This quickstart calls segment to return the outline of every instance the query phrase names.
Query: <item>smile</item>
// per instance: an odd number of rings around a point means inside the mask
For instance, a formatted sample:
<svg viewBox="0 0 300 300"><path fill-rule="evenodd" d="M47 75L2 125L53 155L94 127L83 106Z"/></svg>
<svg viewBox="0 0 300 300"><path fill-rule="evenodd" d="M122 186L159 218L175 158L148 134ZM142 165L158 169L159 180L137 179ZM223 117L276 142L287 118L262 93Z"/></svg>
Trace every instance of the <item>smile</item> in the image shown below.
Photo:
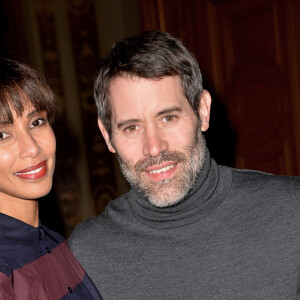
<svg viewBox="0 0 300 300"><path fill-rule="evenodd" d="M175 167L175 164L171 165L165 167L158 170L154 170L148 172L151 174L157 174L168 171L169 170Z"/></svg>
<svg viewBox="0 0 300 300"><path fill-rule="evenodd" d="M45 160L34 166L29 167L14 173L14 175L18 176L20 178L27 180L37 180L45 176L47 172L47 164L46 166L47 161Z"/></svg>
<svg viewBox="0 0 300 300"><path fill-rule="evenodd" d="M16 172L18 173L15 173L15 175L22 175L31 174L35 174L41 171L45 166L43 166L35 170L27 172L21 173Z"/></svg>
<svg viewBox="0 0 300 300"><path fill-rule="evenodd" d="M152 181L159 182L169 180L175 175L178 169L178 163L175 163L171 164L162 166L159 168L158 166L154 167L155 166L150 167L145 173Z"/></svg>

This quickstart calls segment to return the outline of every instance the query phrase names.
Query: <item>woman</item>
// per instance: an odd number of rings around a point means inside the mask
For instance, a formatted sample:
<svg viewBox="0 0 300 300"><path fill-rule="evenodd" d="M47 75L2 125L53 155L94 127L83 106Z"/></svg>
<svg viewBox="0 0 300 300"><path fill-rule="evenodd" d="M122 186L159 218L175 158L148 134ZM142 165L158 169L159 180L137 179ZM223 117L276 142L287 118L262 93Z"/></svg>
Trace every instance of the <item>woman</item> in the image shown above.
<svg viewBox="0 0 300 300"><path fill-rule="evenodd" d="M56 112L56 108L53 94L46 82L38 73L27 66L16 61L0 58L0 299L35 299L39 300L52 299L102 299L99 293L83 269L70 251L66 241L61 235L50 230L39 223L39 214L38 199L48 193L52 186L52 180L55 164L56 140L50 124L54 119Z"/></svg>

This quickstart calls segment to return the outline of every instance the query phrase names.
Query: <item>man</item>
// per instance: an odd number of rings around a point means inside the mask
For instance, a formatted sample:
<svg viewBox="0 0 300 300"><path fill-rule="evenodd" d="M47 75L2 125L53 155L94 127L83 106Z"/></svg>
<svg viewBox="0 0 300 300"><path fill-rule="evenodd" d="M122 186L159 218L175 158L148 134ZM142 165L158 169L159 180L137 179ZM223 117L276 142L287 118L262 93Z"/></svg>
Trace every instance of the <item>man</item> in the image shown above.
<svg viewBox="0 0 300 300"><path fill-rule="evenodd" d="M148 32L141 35L123 39L115 45L103 60L95 85L95 98L98 109L98 124L109 150L117 154L122 171L132 188L129 192L108 204L106 212L77 226L70 239L71 249L97 286L105 299L294 299L299 298L300 278L300 180L296 178L277 176L249 170L239 170L217 165L207 150L202 133L208 129L211 101L210 94L202 88L201 74L197 62L179 40L164 32Z"/></svg>

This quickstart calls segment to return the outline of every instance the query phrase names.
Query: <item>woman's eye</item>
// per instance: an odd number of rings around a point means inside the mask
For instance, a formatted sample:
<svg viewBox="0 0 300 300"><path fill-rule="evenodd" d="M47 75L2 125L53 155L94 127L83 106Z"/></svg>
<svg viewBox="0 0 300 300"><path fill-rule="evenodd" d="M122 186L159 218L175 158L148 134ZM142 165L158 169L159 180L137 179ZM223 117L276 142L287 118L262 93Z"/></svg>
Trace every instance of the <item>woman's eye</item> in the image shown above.
<svg viewBox="0 0 300 300"><path fill-rule="evenodd" d="M40 118L32 122L31 127L32 128L43 125L44 123L45 125L46 120L44 118Z"/></svg>
<svg viewBox="0 0 300 300"><path fill-rule="evenodd" d="M4 132L0 132L0 141L1 141L7 138L9 135Z"/></svg>

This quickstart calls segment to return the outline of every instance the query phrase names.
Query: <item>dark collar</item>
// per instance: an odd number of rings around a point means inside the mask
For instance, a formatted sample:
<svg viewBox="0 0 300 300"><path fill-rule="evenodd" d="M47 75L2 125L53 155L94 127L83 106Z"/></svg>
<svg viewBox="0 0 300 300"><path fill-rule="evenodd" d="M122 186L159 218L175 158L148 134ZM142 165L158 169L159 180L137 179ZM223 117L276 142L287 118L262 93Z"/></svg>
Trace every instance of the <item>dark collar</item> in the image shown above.
<svg viewBox="0 0 300 300"><path fill-rule="evenodd" d="M58 243L59 243L61 239L60 235L52 231L45 226L40 224L37 228L23 222L19 220L4 214L0 212L0 243L21 243L38 251L41 251L40 238L41 235L48 235L52 239Z"/></svg>

